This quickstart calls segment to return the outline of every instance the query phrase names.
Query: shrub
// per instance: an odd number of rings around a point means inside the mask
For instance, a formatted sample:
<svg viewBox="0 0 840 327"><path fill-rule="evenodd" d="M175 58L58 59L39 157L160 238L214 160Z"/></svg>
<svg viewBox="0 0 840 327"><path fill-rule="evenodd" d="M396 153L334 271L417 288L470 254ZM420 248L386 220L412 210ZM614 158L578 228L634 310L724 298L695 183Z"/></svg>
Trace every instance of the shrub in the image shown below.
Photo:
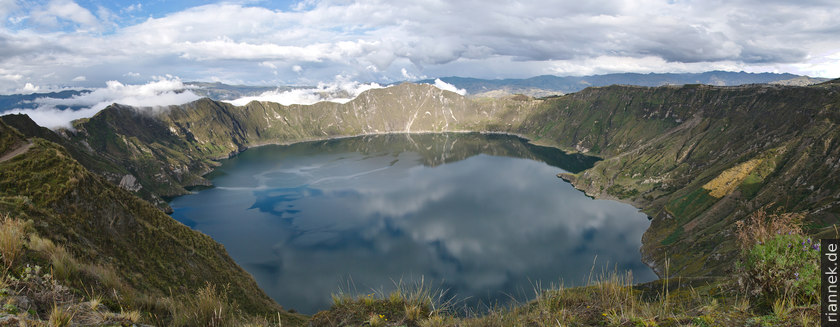
<svg viewBox="0 0 840 327"><path fill-rule="evenodd" d="M819 243L805 236L794 234L782 234L754 246L745 253L742 265L743 273L742 277L746 281L746 285L753 295L764 297L771 303L776 300L785 298L800 303L810 303L816 299L819 288Z"/></svg>
<svg viewBox="0 0 840 327"><path fill-rule="evenodd" d="M760 244L777 235L786 234L791 234L802 235L802 223L803 215L795 213L781 213L768 215L764 209L759 209L744 220L736 222L737 235L738 243L742 251L750 249L756 244Z"/></svg>
<svg viewBox="0 0 840 327"><path fill-rule="evenodd" d="M801 229L802 215L788 213L784 214L767 215L763 210L759 210L738 226L737 236L742 250L742 259L739 265L741 285L747 290L749 294L762 300L768 305L781 301L797 304L809 304L814 302L817 298L820 287L819 276L819 265L820 243L802 234Z"/></svg>

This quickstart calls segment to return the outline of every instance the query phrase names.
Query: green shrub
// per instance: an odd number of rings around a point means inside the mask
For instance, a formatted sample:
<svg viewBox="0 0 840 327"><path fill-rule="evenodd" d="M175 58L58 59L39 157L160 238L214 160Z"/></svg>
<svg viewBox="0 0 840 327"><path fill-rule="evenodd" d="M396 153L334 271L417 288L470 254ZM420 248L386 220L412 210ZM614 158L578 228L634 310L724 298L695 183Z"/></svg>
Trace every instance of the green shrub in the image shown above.
<svg viewBox="0 0 840 327"><path fill-rule="evenodd" d="M786 299L795 303L809 304L816 301L820 287L819 270L819 262L820 246L819 242L802 235L790 233L777 235L755 245L744 253L741 266L743 283L753 295L763 299L769 304L780 299Z"/></svg>

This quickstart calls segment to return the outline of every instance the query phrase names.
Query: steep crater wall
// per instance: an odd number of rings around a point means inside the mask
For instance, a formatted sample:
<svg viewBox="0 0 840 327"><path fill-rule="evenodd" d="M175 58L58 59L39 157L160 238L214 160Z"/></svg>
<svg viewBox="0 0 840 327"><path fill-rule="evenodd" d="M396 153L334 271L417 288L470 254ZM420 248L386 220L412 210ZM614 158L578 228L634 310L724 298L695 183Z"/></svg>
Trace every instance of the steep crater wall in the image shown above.
<svg viewBox="0 0 840 327"><path fill-rule="evenodd" d="M807 214L809 232L820 233L840 218L840 185L838 181L840 102L837 85L827 84L808 87L767 86L717 87L694 85L655 88L624 86L593 88L560 97L541 99L514 97L502 99L470 99L426 85L404 84L383 89L369 90L347 104L324 102L308 106L256 102L240 107L204 99L192 103L155 110L114 105L91 118L74 122L75 131L58 131L62 144L87 167L117 184L134 181L131 186L138 195L166 208L161 198L184 194L190 186L209 184L202 176L214 168L217 158L226 158L252 146L382 133L477 131L520 134L539 144L597 155L605 159L584 172L562 176L589 195L631 202L654 219L643 239L644 259L660 273L666 259L671 261L671 274L689 276L726 274L735 256L733 224L764 205Z"/></svg>

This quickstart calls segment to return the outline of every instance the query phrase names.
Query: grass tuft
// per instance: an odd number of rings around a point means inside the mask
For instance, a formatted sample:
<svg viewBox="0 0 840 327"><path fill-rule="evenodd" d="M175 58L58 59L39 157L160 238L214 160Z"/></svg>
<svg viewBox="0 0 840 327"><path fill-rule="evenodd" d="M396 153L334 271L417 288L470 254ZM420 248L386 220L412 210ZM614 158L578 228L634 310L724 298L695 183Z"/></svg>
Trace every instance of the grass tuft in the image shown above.
<svg viewBox="0 0 840 327"><path fill-rule="evenodd" d="M4 215L0 224L0 255L1 255L7 271L11 268L24 249L27 224L19 220L11 218L8 214Z"/></svg>
<svg viewBox="0 0 840 327"><path fill-rule="evenodd" d="M52 310L49 315L48 323L50 327L62 327L71 326L74 316L72 312L67 308L59 306L56 304L54 304Z"/></svg>
<svg viewBox="0 0 840 327"><path fill-rule="evenodd" d="M235 305L231 304L228 300L227 295L228 291L226 287L218 292L216 286L208 283L192 297L171 304L172 326L207 326L211 327L224 326L232 326L238 319L238 311Z"/></svg>

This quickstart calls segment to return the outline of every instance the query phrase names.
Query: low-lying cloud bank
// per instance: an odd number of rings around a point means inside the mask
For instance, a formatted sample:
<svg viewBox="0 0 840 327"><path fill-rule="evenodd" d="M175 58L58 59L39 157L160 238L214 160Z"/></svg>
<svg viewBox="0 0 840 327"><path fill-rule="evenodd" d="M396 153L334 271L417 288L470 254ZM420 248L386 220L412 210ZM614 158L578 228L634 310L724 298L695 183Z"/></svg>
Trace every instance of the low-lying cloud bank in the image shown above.
<svg viewBox="0 0 840 327"><path fill-rule="evenodd" d="M331 83L319 83L315 88L303 88L284 91L277 90L265 92L257 96L251 96L239 98L231 101L225 101L237 106L243 106L253 101L266 102L274 102L283 105L301 104L306 105L312 104L323 101L327 101L341 103L349 102L363 92L372 89L384 88L376 83L364 84L353 81L338 81Z"/></svg>
<svg viewBox="0 0 840 327"><path fill-rule="evenodd" d="M197 100L201 97L192 91L196 86L185 84L177 77L167 75L145 84L134 85L122 83L118 81L108 81L104 87L67 98L40 97L23 103L34 104L34 108L14 108L0 113L1 114L27 114L39 125L53 129L62 128L72 128L71 121L78 119L91 117L108 106L115 103L153 110L172 105L179 105ZM261 101L274 102L284 105L300 104L307 105L323 101L342 103L348 102L367 90L382 88L386 87L376 83L366 84L341 78L337 78L333 83L319 83L316 87L269 91L256 96L243 97L227 102L241 107L252 101ZM440 89L464 95L467 92L437 78L432 85ZM30 93L39 91L38 86L30 86Z"/></svg>
<svg viewBox="0 0 840 327"><path fill-rule="evenodd" d="M109 105L116 103L145 108L159 108L165 106L182 104L197 100L199 96L189 90L190 86L184 85L178 77L164 76L146 84L138 85L127 85L117 81L107 81L106 87L97 89L65 99L44 97L27 102L36 104L34 109L12 109L1 113L10 114L15 113L26 114L41 126L52 128L72 128L71 122L77 119L91 117Z"/></svg>
<svg viewBox="0 0 840 327"><path fill-rule="evenodd" d="M319 83L315 88L301 88L290 90L278 90L265 92L256 96L249 96L240 98L227 102L237 106L243 106L253 101L264 102L273 102L288 106L294 104L308 105L323 101L342 103L346 103L354 99L362 93L368 90L382 88L386 87L376 83L363 84L355 81L343 80L340 78L331 83ZM454 92L461 95L466 95L466 90L458 88L437 78L432 85L442 90Z"/></svg>

